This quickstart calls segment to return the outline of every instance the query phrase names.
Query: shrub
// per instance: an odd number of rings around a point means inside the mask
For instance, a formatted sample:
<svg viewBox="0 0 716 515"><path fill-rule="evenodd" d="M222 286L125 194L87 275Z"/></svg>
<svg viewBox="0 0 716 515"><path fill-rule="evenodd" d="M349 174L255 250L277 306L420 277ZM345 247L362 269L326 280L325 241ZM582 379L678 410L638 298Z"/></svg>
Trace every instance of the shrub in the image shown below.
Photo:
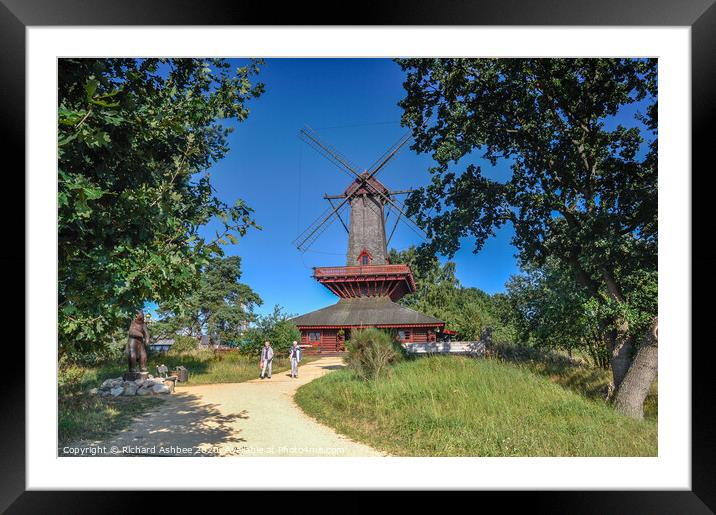
<svg viewBox="0 0 716 515"><path fill-rule="evenodd" d="M396 349L399 345L390 334L374 328L353 331L351 339L347 344L349 353L346 359L346 364L355 374L364 379L376 379L389 373L391 364L401 359L402 353Z"/></svg>
<svg viewBox="0 0 716 515"><path fill-rule="evenodd" d="M300 341L301 335L295 324L290 319L293 315L287 314L280 306L276 305L272 313L267 315L258 316L255 325L246 331L243 336L243 341L239 343L239 347L242 352L246 354L260 354L266 340L270 341L276 355L287 355L293 340Z"/></svg>
<svg viewBox="0 0 716 515"><path fill-rule="evenodd" d="M171 347L169 351L173 354L179 354L185 352L189 352L198 349L198 340L194 337L183 335L175 335L174 338L174 342Z"/></svg>

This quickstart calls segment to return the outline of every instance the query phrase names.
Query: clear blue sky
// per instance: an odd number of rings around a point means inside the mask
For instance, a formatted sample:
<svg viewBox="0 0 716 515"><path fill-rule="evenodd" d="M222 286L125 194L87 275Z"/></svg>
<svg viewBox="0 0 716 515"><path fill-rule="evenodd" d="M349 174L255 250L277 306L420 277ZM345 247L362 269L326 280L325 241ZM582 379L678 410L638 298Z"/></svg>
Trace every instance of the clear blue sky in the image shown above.
<svg viewBox="0 0 716 515"><path fill-rule="evenodd" d="M396 104L404 95L402 84L404 76L399 66L389 59L268 59L259 76L267 91L249 104L251 113L245 122L238 124L229 141L230 151L226 158L212 167L212 179L219 198L230 203L241 197L255 210L254 217L263 230L252 230L235 245L226 246L226 254L242 256L243 281L252 287L265 301L256 312L267 313L278 303L292 314L301 314L335 303L336 297L311 278L312 266L344 266L347 234L337 221L316 241L308 252L302 254L291 244L297 235L329 206L322 194L340 194L351 180L348 176L297 137L299 128L308 125L361 169L366 168L406 131L399 124L402 110ZM477 287L491 294L502 290L510 275L518 272L510 227L502 230L477 254L472 254L473 244L468 238L454 258L458 278L464 286ZM390 189L403 189L425 185L429 179L430 157L404 150L377 177ZM422 241L417 234L401 222L390 245L400 250ZM493 168L488 161L474 157L487 176L503 180L509 177L507 163ZM234 60L232 64L243 65L242 60ZM206 236L214 233L208 226Z"/></svg>

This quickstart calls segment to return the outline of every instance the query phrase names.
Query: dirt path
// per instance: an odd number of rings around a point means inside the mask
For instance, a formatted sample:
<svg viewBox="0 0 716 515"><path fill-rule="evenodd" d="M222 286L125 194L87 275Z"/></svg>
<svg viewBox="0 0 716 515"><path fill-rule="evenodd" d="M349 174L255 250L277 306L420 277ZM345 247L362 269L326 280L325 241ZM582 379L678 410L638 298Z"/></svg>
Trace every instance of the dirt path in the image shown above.
<svg viewBox="0 0 716 515"><path fill-rule="evenodd" d="M357 443L308 417L293 401L293 396L298 387L342 366L340 357L326 357L300 366L298 379L290 378L288 371L277 373L269 380L252 380L248 382L177 387L175 394L169 397L158 409L138 418L126 429L104 442L85 442L80 445L100 445L106 448L105 455L226 456L379 456L383 454L363 444Z"/></svg>

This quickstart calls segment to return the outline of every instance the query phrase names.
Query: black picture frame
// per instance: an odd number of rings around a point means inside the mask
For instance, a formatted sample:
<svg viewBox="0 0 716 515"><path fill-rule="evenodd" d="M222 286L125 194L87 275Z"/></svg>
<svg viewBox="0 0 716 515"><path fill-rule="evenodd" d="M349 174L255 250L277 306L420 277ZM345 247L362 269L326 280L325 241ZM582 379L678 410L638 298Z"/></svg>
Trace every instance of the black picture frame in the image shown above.
<svg viewBox="0 0 716 515"><path fill-rule="evenodd" d="M360 2L338 8L335 2L318 1L275 4L255 1L123 0L0 0L0 114L0 144L6 164L3 176L5 245L0 247L0 259L13 311L6 315L5 356L2 372L2 415L0 419L0 509L12 513L94 513L141 512L157 505L156 495L170 495L172 506L182 506L191 492L146 493L129 501L126 492L25 491L25 361L14 340L18 325L17 306L25 300L24 280L17 271L25 268L25 224L18 221L19 213L25 214L24 154L18 150L25 147L25 29L29 26L138 25L462 25L585 26L690 26L692 42L692 253L698 245L711 247L708 235L714 234L709 210L710 191L704 180L714 167L711 156L716 108L716 0L396 0L389 2ZM684 327L684 348L692 344L692 491L569 491L495 492L479 493L481 503L498 500L501 512L517 505L528 505L531 513L712 513L716 508L716 436L712 422L716 400L714 390L712 334L699 335L697 322L708 321L712 304L707 295L700 303L692 292L692 332ZM708 249L701 256L692 256L692 276L699 279L693 287L707 294L713 291L716 253ZM352 495L350 511L375 508L365 497ZM410 495L415 502L422 503L426 493ZM683 170L684 180L689 180L688 170ZM54 352L54 345L47 343L48 351Z"/></svg>

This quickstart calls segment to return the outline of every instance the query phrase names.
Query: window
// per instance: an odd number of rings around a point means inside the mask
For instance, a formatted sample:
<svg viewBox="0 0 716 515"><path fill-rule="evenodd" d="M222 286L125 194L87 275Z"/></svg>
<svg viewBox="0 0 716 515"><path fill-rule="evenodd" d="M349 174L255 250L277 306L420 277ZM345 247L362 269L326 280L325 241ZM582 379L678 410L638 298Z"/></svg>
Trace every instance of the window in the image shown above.
<svg viewBox="0 0 716 515"><path fill-rule="evenodd" d="M398 332L399 340L402 342L408 342L412 341L412 335L410 330L399 330Z"/></svg>
<svg viewBox="0 0 716 515"><path fill-rule="evenodd" d="M359 264L359 265L364 266L370 265L372 260L372 256L365 247L359 255L357 260Z"/></svg>
<svg viewBox="0 0 716 515"><path fill-rule="evenodd" d="M319 332L309 332L309 341L311 344L316 343L320 343L321 339L321 333Z"/></svg>

